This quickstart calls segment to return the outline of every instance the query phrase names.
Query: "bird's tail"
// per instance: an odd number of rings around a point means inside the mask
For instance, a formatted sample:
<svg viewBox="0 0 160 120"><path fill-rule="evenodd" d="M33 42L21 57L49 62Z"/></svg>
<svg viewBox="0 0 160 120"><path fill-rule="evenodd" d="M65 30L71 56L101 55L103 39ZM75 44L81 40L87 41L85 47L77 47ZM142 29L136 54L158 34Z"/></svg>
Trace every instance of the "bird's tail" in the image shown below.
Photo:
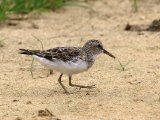
<svg viewBox="0 0 160 120"><path fill-rule="evenodd" d="M18 53L28 55L32 55L36 53L37 52L39 52L37 50L33 50L25 49L18 49L21 51Z"/></svg>

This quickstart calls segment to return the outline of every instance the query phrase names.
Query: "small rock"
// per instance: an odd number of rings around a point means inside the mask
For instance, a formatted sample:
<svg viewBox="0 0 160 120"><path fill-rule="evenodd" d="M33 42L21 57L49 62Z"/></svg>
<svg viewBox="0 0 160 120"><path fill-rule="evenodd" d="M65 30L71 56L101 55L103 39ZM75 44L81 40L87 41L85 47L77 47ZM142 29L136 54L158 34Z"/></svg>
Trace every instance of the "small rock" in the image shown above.
<svg viewBox="0 0 160 120"><path fill-rule="evenodd" d="M12 102L16 102L20 101L15 99L13 100L12 101Z"/></svg>
<svg viewBox="0 0 160 120"><path fill-rule="evenodd" d="M56 120L60 120L62 119L56 118L54 119Z"/></svg>
<svg viewBox="0 0 160 120"><path fill-rule="evenodd" d="M23 44L21 43L23 42L18 42L19 45Z"/></svg>
<svg viewBox="0 0 160 120"><path fill-rule="evenodd" d="M54 117L54 115L47 109L43 110L39 110L38 112L38 116L43 117L47 117L45 116L50 117Z"/></svg>
<svg viewBox="0 0 160 120"><path fill-rule="evenodd" d="M27 101L26 104L32 104L32 102L31 101Z"/></svg>
<svg viewBox="0 0 160 120"><path fill-rule="evenodd" d="M39 26L37 24L33 23L31 23L31 28L38 29L39 29Z"/></svg>
<svg viewBox="0 0 160 120"><path fill-rule="evenodd" d="M22 118L20 117L18 117L14 120L22 120Z"/></svg>
<svg viewBox="0 0 160 120"><path fill-rule="evenodd" d="M90 95L91 94L87 92L86 95Z"/></svg>

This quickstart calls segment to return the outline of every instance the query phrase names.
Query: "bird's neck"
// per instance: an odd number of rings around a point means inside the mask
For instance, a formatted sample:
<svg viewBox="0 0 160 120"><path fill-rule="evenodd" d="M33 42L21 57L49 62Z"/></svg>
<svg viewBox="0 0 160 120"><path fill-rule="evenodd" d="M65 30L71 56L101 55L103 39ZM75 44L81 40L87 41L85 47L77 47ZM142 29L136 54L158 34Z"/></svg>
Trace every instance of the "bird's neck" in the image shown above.
<svg viewBox="0 0 160 120"><path fill-rule="evenodd" d="M87 54L87 59L86 59L88 63L88 68L89 68L93 65L96 58L96 55L93 54L92 51L88 50L85 50L86 56Z"/></svg>

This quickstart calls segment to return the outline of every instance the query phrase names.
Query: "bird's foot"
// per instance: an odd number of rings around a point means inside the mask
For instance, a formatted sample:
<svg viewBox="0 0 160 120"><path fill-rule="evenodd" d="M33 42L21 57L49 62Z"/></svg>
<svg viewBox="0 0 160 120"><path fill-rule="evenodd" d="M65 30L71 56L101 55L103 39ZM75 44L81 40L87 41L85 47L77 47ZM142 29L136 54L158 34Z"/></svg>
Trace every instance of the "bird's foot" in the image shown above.
<svg viewBox="0 0 160 120"><path fill-rule="evenodd" d="M83 88L91 89L96 88L95 85L92 85L90 86L78 86L80 91L81 88Z"/></svg>
<svg viewBox="0 0 160 120"><path fill-rule="evenodd" d="M69 94L69 92L68 91L64 91L65 94Z"/></svg>

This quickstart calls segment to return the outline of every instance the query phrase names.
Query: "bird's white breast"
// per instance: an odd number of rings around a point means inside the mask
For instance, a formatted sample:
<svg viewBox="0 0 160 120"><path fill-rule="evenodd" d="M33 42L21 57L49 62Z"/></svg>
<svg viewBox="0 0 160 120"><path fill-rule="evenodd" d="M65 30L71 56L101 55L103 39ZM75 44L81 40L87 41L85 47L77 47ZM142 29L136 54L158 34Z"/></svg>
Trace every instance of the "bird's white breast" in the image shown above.
<svg viewBox="0 0 160 120"><path fill-rule="evenodd" d="M75 74L86 71L88 69L88 65L87 62L80 59L79 59L75 62L70 61L66 62L59 60L55 59L54 61L50 61L45 58L40 57L35 55L31 56L36 59L42 64L50 69L53 69L64 74L70 75Z"/></svg>

